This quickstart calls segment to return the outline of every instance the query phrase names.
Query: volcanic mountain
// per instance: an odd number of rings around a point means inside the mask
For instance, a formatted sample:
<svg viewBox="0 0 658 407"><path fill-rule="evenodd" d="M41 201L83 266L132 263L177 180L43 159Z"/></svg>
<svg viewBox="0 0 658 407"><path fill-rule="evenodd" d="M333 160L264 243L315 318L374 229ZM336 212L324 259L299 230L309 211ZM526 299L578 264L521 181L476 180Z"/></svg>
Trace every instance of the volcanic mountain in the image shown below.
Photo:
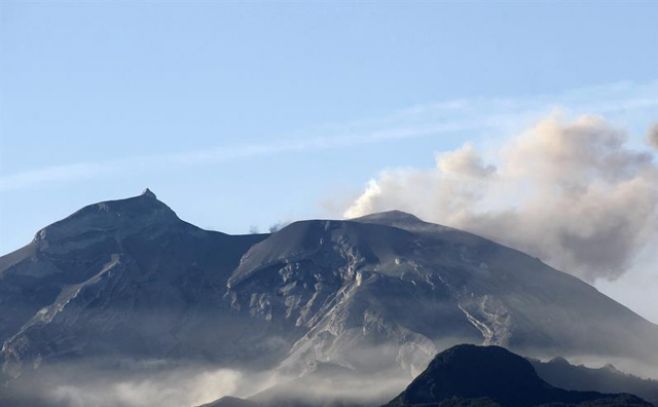
<svg viewBox="0 0 658 407"><path fill-rule="evenodd" d="M0 258L0 337L5 378L17 377L54 363L97 360L195 360L226 366L248 366L255 369L275 368L297 375L316 370L321 365L365 373L395 368L417 375L437 351L457 342L502 345L526 354L549 356L584 354L658 361L658 326L652 324L575 277L552 268L533 257L472 234L426 222L404 212L386 212L350 220L312 220L295 222L272 234L232 235L204 230L185 222L148 190L140 196L90 205L38 232L30 244Z"/></svg>

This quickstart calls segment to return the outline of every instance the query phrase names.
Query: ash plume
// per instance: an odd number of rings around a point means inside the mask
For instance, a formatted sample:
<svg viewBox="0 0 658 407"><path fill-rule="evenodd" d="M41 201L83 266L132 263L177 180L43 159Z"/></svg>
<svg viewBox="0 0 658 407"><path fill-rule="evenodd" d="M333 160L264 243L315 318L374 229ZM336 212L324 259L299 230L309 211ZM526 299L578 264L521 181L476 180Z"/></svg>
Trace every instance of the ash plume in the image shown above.
<svg viewBox="0 0 658 407"><path fill-rule="evenodd" d="M428 169L394 169L384 171L368 183L364 191L343 213L349 218L384 210L398 209L411 212L431 221L459 228L490 238L538 257L555 267L579 276L591 282L600 279L614 280L625 272L632 264L634 257L658 231L658 171L652 151L639 151L629 147L626 133L597 116L582 116L574 120L567 120L552 114L521 134L508 140L485 157L469 144L457 150L437 154L435 167ZM658 146L658 131L654 126L648 139Z"/></svg>

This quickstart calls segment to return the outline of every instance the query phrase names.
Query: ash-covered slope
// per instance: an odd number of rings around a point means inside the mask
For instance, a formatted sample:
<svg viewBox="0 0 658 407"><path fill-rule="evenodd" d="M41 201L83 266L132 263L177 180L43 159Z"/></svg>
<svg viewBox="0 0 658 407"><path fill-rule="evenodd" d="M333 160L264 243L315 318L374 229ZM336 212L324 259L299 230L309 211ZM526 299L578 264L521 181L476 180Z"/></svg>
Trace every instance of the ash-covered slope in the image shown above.
<svg viewBox="0 0 658 407"><path fill-rule="evenodd" d="M418 376L401 394L386 405L390 407L433 406L477 406L526 407L546 405L555 406L614 406L623 407L652 405L635 396L626 394L606 394L594 392L571 391L553 387L541 379L527 360L500 347L495 346L483 347L471 345L459 345L442 352L433 359L425 371Z"/></svg>
<svg viewBox="0 0 658 407"><path fill-rule="evenodd" d="M248 323L228 307L223 299L226 280L244 252L254 243L263 239L263 235L235 236L202 230L179 219L174 212L147 190L141 196L87 206L72 215L41 230L29 245L0 259L0 338L4 343L2 351L4 373L14 376L41 363L71 359L114 357L201 359L211 361L241 358L240 363L255 355L242 354L230 344L240 337L252 344L267 332L268 326L258 326L258 320Z"/></svg>
<svg viewBox="0 0 658 407"><path fill-rule="evenodd" d="M396 365L417 374L437 351L451 343L464 342L504 345L520 351L549 355L593 354L656 359L658 328L575 277L558 271L527 255L471 234L421 221L413 216L399 212L387 212L348 221L306 221L293 223L249 249L228 281L231 304L236 309L246 309L256 318L286 322L292 328L303 328L306 333L293 347L283 367L310 371L318 361L366 371Z"/></svg>

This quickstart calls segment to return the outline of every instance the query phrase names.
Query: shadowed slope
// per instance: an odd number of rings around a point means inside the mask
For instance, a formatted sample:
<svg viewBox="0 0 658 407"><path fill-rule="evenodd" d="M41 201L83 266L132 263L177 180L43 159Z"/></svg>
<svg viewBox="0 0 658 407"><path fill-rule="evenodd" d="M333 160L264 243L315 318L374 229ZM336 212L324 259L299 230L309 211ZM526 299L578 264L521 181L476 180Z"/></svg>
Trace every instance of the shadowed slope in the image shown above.
<svg viewBox="0 0 658 407"><path fill-rule="evenodd" d="M201 359L205 361L235 359L228 346L217 350L217 342L230 342L242 335L257 337L253 327L231 311L223 299L226 280L246 250L265 236L260 235L236 236L202 230L179 219L174 212L148 191L140 196L90 205L68 217L41 230L27 247L0 259L0 300L4 309L0 319L0 333L3 343L4 372L18 376L26 363L34 367L46 362L74 358L115 358L119 357Z"/></svg>
<svg viewBox="0 0 658 407"><path fill-rule="evenodd" d="M610 395L594 392L569 391L553 387L538 377L531 364L527 360L500 347L480 347L472 345L459 345L443 352L435 357L424 372L420 375L397 397L389 403L388 407L407 406L450 405L457 402L466 403L469 399L472 405L493 405L498 404L505 407L526 407L554 403L565 405L580 405L585 402L591 405L610 403L619 406L651 406L637 397L626 395Z"/></svg>
<svg viewBox="0 0 658 407"><path fill-rule="evenodd" d="M540 377L552 385L570 390L583 390L604 392L627 393L634 394L658 406L658 380L645 379L619 371L613 366L609 364L600 368L591 368L580 365L573 365L563 358L556 358L546 362L535 360L530 361Z"/></svg>

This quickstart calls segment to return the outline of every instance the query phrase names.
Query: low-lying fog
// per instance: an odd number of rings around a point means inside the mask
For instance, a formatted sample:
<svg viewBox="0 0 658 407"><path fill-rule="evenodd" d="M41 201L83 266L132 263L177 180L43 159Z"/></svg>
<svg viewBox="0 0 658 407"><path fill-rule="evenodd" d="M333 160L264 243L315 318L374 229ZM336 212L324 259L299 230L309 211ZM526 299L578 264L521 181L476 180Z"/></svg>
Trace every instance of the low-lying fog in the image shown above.
<svg viewBox="0 0 658 407"><path fill-rule="evenodd" d="M413 379L412 374L396 369L357 374L343 368L331 365L321 365L314 373L302 377L277 370L258 372L249 370L157 360L138 362L112 362L110 368L108 363L62 364L40 368L38 376L22 377L12 382L2 391L13 407L153 407L189 407L201 405L229 395L242 398L251 397L256 400L271 400L281 398L288 400L305 400L321 405L330 400L336 400L363 405L379 405L393 398ZM646 378L658 379L658 367L635 361L583 355L567 358L571 363L595 367L612 364L619 370Z"/></svg>
<svg viewBox="0 0 658 407"><path fill-rule="evenodd" d="M160 361L149 361L133 368L120 370L69 364L46 368L36 377L19 379L9 385L11 406L52 407L190 407L210 402L227 395L243 398L253 396L260 400L282 397L315 401L338 399L363 404L375 404L387 401L398 393L411 381L412 377L397 370L393 372L383 372L358 376L344 372L332 372L313 374L302 379L273 370L261 372L206 366L183 366Z"/></svg>

